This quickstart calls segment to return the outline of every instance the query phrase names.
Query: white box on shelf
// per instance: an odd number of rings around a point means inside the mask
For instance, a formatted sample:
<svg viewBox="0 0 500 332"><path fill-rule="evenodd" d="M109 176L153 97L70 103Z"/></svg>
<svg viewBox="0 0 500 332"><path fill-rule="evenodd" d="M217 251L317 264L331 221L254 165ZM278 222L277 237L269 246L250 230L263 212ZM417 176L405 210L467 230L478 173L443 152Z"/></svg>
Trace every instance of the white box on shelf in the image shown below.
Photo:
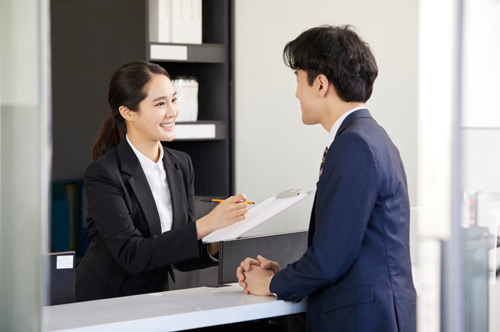
<svg viewBox="0 0 500 332"><path fill-rule="evenodd" d="M175 139L212 139L216 138L216 124L190 124L176 123L175 128Z"/></svg>
<svg viewBox="0 0 500 332"><path fill-rule="evenodd" d="M188 51L187 46L175 45L150 45L150 58L153 60L188 60Z"/></svg>

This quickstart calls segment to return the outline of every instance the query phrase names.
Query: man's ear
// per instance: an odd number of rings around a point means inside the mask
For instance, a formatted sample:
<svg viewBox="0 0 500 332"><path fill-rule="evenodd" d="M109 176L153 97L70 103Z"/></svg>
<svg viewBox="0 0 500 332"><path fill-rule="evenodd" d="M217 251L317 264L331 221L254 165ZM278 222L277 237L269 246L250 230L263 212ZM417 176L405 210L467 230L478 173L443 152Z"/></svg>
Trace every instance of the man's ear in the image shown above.
<svg viewBox="0 0 500 332"><path fill-rule="evenodd" d="M129 109L125 106L120 106L118 109L121 115L124 119L129 121L133 121L134 115L133 117L134 112Z"/></svg>
<svg viewBox="0 0 500 332"><path fill-rule="evenodd" d="M324 97L327 93L331 85L327 77L323 74L319 74L316 79L317 79L318 83L318 91L321 97Z"/></svg>

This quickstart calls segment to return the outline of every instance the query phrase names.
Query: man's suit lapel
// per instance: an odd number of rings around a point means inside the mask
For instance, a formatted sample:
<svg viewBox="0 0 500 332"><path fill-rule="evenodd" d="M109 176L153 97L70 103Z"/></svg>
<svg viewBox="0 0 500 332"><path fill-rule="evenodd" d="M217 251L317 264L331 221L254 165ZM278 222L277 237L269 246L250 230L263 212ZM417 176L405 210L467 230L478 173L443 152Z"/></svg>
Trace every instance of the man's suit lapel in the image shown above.
<svg viewBox="0 0 500 332"><path fill-rule="evenodd" d="M161 225L158 212L153 195L139 161L127 141L124 138L117 147L117 150L120 161L121 172L130 177L127 180L124 176L124 181L129 184L145 216L151 235L161 235Z"/></svg>
<svg viewBox="0 0 500 332"><path fill-rule="evenodd" d="M163 161L171 196L173 213L173 221L172 228L178 227L182 225L182 220L186 220L182 216L184 209L184 204L183 195L185 195L182 171L179 168L178 164L174 161L172 157L168 152L168 150L164 149L164 154Z"/></svg>

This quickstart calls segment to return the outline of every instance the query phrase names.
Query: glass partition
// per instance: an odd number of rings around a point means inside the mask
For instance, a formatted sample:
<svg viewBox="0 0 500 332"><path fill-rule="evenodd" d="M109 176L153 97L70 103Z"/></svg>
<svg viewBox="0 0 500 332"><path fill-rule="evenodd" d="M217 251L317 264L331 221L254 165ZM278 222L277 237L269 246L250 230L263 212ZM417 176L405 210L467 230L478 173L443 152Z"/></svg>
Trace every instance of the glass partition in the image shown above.
<svg viewBox="0 0 500 332"><path fill-rule="evenodd" d="M41 253L45 250L47 241L48 191L50 145L48 133L49 127L49 115L48 42L47 38L48 14L48 1L32 0L1 0L0 6L0 213L0 331L41 331L41 310L43 298Z"/></svg>
<svg viewBox="0 0 500 332"><path fill-rule="evenodd" d="M462 225L465 231L464 246L466 250L465 263L463 270L466 286L465 310L466 314L466 331L500 331L500 286L497 281L497 259L498 227L500 223L500 151L500 107L497 99L500 86L500 6L499 0L463 0L462 67L461 97L462 109L462 119L461 123L463 184L464 191Z"/></svg>

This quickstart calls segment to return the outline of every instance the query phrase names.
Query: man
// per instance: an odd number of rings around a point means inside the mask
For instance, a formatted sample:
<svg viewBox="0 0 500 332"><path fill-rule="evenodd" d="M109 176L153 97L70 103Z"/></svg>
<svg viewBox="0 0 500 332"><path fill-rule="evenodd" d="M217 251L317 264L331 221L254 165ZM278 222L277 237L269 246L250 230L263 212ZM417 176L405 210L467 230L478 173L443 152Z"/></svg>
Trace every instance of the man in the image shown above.
<svg viewBox="0 0 500 332"><path fill-rule="evenodd" d="M321 26L304 32L286 45L283 53L285 63L296 71L297 85L296 95L301 105L303 123L307 125L320 124L330 133L322 163L310 222L307 251L301 259L280 271L278 264L259 256L257 260L249 258L242 262L237 271L239 282L246 293L261 295L275 294L280 300L299 301L308 296L306 326L308 331L399 331L410 332L416 330L416 294L412 279L409 246L409 205L406 176L399 152L383 128L378 125L364 106L371 95L378 68L368 45L348 26Z"/></svg>

